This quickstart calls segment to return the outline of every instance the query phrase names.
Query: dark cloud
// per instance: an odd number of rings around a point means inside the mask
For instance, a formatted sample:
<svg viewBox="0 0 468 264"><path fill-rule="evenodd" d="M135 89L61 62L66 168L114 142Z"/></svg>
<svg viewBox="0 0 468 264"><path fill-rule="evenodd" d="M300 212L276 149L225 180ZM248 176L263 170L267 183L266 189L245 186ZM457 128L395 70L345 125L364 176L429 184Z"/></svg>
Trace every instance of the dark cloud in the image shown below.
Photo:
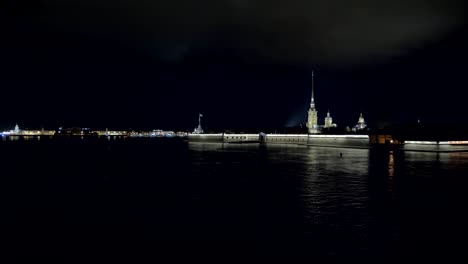
<svg viewBox="0 0 468 264"><path fill-rule="evenodd" d="M229 48L237 50L239 54L252 59L268 58L277 61L296 61L308 63L359 63L390 58L402 55L440 38L449 33L463 23L464 1L458 0L406 0L386 1L364 0L359 1L337 0L291 0L287 1L269 0L248 1L244 0L172 1L148 1L126 0L121 1L101 0L46 0L38 11L38 16L50 23L56 23L68 30L94 32L99 35L108 34L119 37L120 41L141 47L150 47L147 52L153 52L165 59L178 60L193 49Z"/></svg>

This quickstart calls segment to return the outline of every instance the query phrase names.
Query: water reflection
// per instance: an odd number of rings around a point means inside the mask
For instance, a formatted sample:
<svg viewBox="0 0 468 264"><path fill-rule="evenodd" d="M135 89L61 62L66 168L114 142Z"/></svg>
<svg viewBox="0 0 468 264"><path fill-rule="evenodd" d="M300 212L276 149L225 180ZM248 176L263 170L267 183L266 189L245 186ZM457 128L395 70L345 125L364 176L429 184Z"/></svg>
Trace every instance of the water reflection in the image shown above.
<svg viewBox="0 0 468 264"><path fill-rule="evenodd" d="M316 147L307 149L307 159L305 163L303 197L313 203L319 202L324 199L333 198L341 196L346 200L344 204L357 202L356 199L359 199L357 194L365 190L366 175L368 174L368 159L369 151L357 149L341 149L319 148ZM339 153L343 153L343 158L340 158Z"/></svg>
<svg viewBox="0 0 468 264"><path fill-rule="evenodd" d="M468 168L468 152L450 152L452 153L448 153L448 163L447 167L450 169L455 169Z"/></svg>
<svg viewBox="0 0 468 264"><path fill-rule="evenodd" d="M40 136L30 135L25 136L7 135L2 135L2 141L17 141L22 140L26 141L33 140L40 140Z"/></svg>
<svg viewBox="0 0 468 264"><path fill-rule="evenodd" d="M388 168L388 174L391 179L394 175L394 171L395 167L394 169L395 164L394 159L394 155L393 151L389 151L389 155Z"/></svg>
<svg viewBox="0 0 468 264"><path fill-rule="evenodd" d="M22 177L6 177L11 197L27 197L27 199L10 199L19 209L37 205L38 212L51 207L64 211L70 218L61 218L51 214L46 231L53 230L58 241L63 241L62 231L74 225L91 231L82 236L85 242L99 232L102 225L95 225L92 230L82 225L80 217L95 219L88 209L101 213L103 206L108 209L101 214L104 223L110 222L109 235L116 230L138 235L125 237L121 242L144 241L149 237L162 242L175 241L185 243L188 248L174 247L175 251L197 248L201 251L220 245L236 249L242 243L253 245L252 252L292 256L329 255L353 256L358 255L394 256L402 253L424 254L464 246L451 240L450 235L465 238L467 217L462 213L466 207L468 179L468 153L427 153L310 147L291 145L199 143L189 143L162 141L154 145L141 140L109 141L103 140L80 144L65 144L60 140L54 141L42 140L40 144L3 144L1 152L6 173ZM26 225L16 225L17 230L23 230ZM50 176L39 178L38 171ZM21 166L25 159L32 166ZM133 222L135 218L141 219L144 224ZM26 231L21 237L31 237ZM69 196L70 190L77 192Z"/></svg>
<svg viewBox="0 0 468 264"><path fill-rule="evenodd" d="M324 243L327 254L349 253L353 251L357 254L368 247L365 241L369 233L367 229L370 218L368 203L367 182L369 155L369 150L355 149L307 148L307 160L305 160L305 170L302 175L303 184L300 197L304 205L304 216L309 220L305 224L305 233L315 236ZM339 241L331 241L328 236L338 237ZM339 157L342 152L342 158Z"/></svg>

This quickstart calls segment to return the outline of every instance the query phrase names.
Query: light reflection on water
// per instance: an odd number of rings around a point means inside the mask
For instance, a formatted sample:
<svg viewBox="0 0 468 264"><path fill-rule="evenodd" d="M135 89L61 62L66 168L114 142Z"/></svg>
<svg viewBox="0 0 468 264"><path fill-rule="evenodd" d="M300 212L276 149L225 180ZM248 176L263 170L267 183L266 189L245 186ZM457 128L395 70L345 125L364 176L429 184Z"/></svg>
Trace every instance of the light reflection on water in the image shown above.
<svg viewBox="0 0 468 264"><path fill-rule="evenodd" d="M394 165L395 167L394 155L393 151L389 151L389 160L388 164L389 172L388 170L389 177L393 177L394 175Z"/></svg>
<svg viewBox="0 0 468 264"><path fill-rule="evenodd" d="M459 206L463 199L451 200L454 193L459 197L467 196L456 186L467 183L463 174L468 175L468 153L403 152L339 148L311 147L296 145L268 145L259 147L259 144L202 144L198 143L189 145L197 159L210 163L205 159L209 152L237 153L236 157L247 156L242 162L251 162L254 158L262 169L260 173L268 172L268 180L280 182L281 186L270 193L266 193L269 207L274 208L273 217L280 218L287 214L288 218L265 232L288 229L287 233L302 239L301 245L292 242L295 254L305 254L306 250L298 252L296 248L309 243L328 254L351 254L390 255L396 252L403 254L419 252L423 247L433 247L445 250L445 246L439 241L440 237L448 238L444 235L428 237L424 230L436 221L439 226L450 225L444 217L441 222L441 208L446 212L459 217L460 211L446 211L448 207ZM421 248L408 248L415 243L421 244ZM288 210L282 203L287 200ZM295 229L284 225L296 225ZM275 200L280 194L282 201Z"/></svg>
<svg viewBox="0 0 468 264"><path fill-rule="evenodd" d="M18 140L31 141L29 140L33 141L40 140L41 138L41 136L31 135L25 136L21 136L5 135L1 135L2 141L20 141Z"/></svg>
<svg viewBox="0 0 468 264"><path fill-rule="evenodd" d="M49 140L44 138L37 142L2 142L0 152L4 174L2 186L10 208L5 215L10 217L9 227L13 230L8 238L19 244L26 240L36 240L26 249L54 250L61 245L78 245L95 242L98 249L102 244L130 246L136 244L153 250L163 243L175 252L217 252L230 251L231 255L249 251L264 256L314 256L318 255L359 256L392 256L441 254L454 256L461 253L464 245L457 241L468 237L466 209L468 178L468 153L432 153L313 147L282 144L246 144L190 143L179 141L143 139L107 140ZM44 243L42 237L49 237L58 243ZM43 218L35 225L29 220Z"/></svg>

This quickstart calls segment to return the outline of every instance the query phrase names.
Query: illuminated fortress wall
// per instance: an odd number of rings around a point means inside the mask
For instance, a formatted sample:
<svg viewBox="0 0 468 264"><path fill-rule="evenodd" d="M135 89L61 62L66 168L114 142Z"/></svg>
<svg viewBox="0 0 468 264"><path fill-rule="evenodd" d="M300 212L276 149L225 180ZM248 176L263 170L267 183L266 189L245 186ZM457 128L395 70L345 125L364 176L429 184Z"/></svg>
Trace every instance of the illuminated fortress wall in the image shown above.
<svg viewBox="0 0 468 264"><path fill-rule="evenodd" d="M308 145L324 146L343 147L364 148L369 148L369 136L365 135L309 135L308 140Z"/></svg>
<svg viewBox="0 0 468 264"><path fill-rule="evenodd" d="M306 145L308 141L308 135L306 134L267 134L266 137L266 142L269 143L289 143L302 144Z"/></svg>
<svg viewBox="0 0 468 264"><path fill-rule="evenodd" d="M296 144L307 145L326 146L349 147L360 147L365 148L369 147L369 136L365 135L323 135L317 134L313 135L301 134L266 134L263 142L273 144L277 143L284 144ZM256 142L260 141L260 135L256 134L192 134L187 137L190 142L223 142L227 143L234 142Z"/></svg>
<svg viewBox="0 0 468 264"><path fill-rule="evenodd" d="M224 141L223 134L221 133L219 134L189 134L188 136L188 140L191 142L222 142Z"/></svg>

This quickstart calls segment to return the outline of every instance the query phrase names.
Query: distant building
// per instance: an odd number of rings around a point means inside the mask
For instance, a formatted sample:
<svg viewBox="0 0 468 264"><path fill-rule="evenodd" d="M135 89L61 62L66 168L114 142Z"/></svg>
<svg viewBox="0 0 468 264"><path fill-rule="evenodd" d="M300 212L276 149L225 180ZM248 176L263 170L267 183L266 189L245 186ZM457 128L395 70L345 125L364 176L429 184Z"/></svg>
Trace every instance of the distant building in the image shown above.
<svg viewBox="0 0 468 264"><path fill-rule="evenodd" d="M203 116L200 112L199 115L199 120L198 127L194 129L193 135L194 134L203 134L204 132L201 125L201 117L203 117Z"/></svg>
<svg viewBox="0 0 468 264"><path fill-rule="evenodd" d="M24 130L19 128L18 124L16 124L14 128L12 130L0 132L0 135L5 136L39 136L43 135L47 136L51 136L55 134L55 131L53 130L44 130L44 128L43 128L40 130Z"/></svg>
<svg viewBox="0 0 468 264"><path fill-rule="evenodd" d="M176 135L177 134L173 131L164 131L159 129L155 129L150 135L152 137L172 137Z"/></svg>
<svg viewBox="0 0 468 264"><path fill-rule="evenodd" d="M338 126L332 122L332 116L331 118L330 113L328 110L327 114L326 118L325 116L324 128L333 128Z"/></svg>
<svg viewBox="0 0 468 264"><path fill-rule="evenodd" d="M308 115L307 126L309 134L315 134L319 133L318 124L318 113L315 107L314 96L314 85L313 80L314 82L314 75L312 71L312 91L310 107L308 111Z"/></svg>
<svg viewBox="0 0 468 264"><path fill-rule="evenodd" d="M77 136L83 135L82 130L81 128L77 127L73 127L69 128L64 128L66 129L59 128L59 130L54 134L57 136Z"/></svg>
<svg viewBox="0 0 468 264"><path fill-rule="evenodd" d="M12 131L16 134L20 133L20 130L18 124L16 124L14 130Z"/></svg>
<svg viewBox="0 0 468 264"><path fill-rule="evenodd" d="M364 130L367 126L366 124L363 116L361 112L359 119L358 118L358 123L354 126L353 131L362 130Z"/></svg>
<svg viewBox="0 0 468 264"><path fill-rule="evenodd" d="M18 135L22 134L23 131L19 128L18 124L16 124L13 130L5 131L1 132L0 134L5 135Z"/></svg>
<svg viewBox="0 0 468 264"><path fill-rule="evenodd" d="M124 136L128 135L128 132L126 131L112 131L107 128L105 129L107 130L98 130L92 131L92 134L94 134L98 136Z"/></svg>

